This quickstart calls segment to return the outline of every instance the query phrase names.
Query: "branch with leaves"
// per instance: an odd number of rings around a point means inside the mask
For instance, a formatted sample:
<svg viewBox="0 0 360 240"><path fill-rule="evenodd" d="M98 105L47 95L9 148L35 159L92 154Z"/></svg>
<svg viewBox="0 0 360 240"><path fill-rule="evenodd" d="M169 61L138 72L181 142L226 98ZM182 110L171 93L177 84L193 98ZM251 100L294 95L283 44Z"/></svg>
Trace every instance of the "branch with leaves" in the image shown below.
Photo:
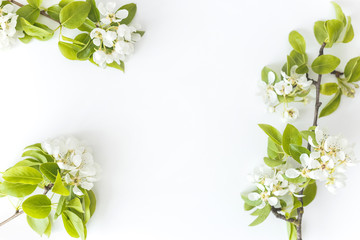
<svg viewBox="0 0 360 240"><path fill-rule="evenodd" d="M23 4L15 0L4 1L0 0L0 48L5 48L9 47L15 43L17 39L24 43L28 43L33 39L44 41L52 39L56 31L59 30L59 39L58 46L60 51L67 59L72 60L89 61L103 68L110 67L125 71L124 62L134 51L136 42L140 40L144 33L139 25L131 24L136 14L137 7L136 4L132 3L116 8L116 4L111 2L96 4L95 0L78 1L70 0L61 0L59 3L47 8L42 7L42 0L27 0L27 4ZM59 25L55 30L45 24L38 21L40 15L52 20ZM68 29L75 30L74 34L81 31L74 39L63 35L63 29ZM16 11L15 7L20 7Z"/></svg>
<svg viewBox="0 0 360 240"><path fill-rule="evenodd" d="M92 190L97 177L98 167L94 161L90 149L80 141L74 138L58 138L26 147L22 155L22 160L2 173L2 181L0 181L0 197L8 197L17 201L14 214L12 216L0 223L0 227L15 219L22 214L26 214L27 222L32 229L42 236L44 234L49 237L51 233L53 219L56 219L61 216L65 229L70 236L76 238L86 239L86 225L95 212L96 204L96 198ZM33 194L38 188L43 189L43 194ZM55 211L54 215L50 214L53 208ZM51 193L51 197L46 196Z"/></svg>
<svg viewBox="0 0 360 240"><path fill-rule="evenodd" d="M341 61L338 57L323 53L327 48L331 48L334 44L350 42L355 37L350 17L346 18L340 6L333 2L336 14L336 19L316 22L314 28L315 37L320 45L318 57L309 65L305 40L301 34L293 30L289 35L289 41L293 49L288 56L280 77L271 68L265 67L261 73L265 104L273 111L280 111L285 122L293 121L299 117L299 111L289 105L299 102L307 103L309 94L313 91L315 92L314 114L313 123L307 130L299 131L294 125L288 124L282 133L272 126L265 124L259 124L260 128L268 135L267 157L263 157L265 164L255 170L251 177L256 189L241 196L245 202L244 208L248 211L255 209L251 214L258 217L249 225L254 226L263 222L272 211L275 217L286 222L288 226L289 240L302 240L302 224L304 208L314 200L317 190L317 183L321 182L332 193L345 186L346 174L346 169L357 162L352 147L347 140L340 136L331 135L318 126L318 119L330 115L339 107L342 96L353 97L358 86L356 82L360 81L360 57L356 57L350 60L343 71L336 70ZM335 95L320 111L322 104L321 95ZM323 82L323 75L335 76L336 82ZM311 74L317 74L317 78L311 78Z"/></svg>

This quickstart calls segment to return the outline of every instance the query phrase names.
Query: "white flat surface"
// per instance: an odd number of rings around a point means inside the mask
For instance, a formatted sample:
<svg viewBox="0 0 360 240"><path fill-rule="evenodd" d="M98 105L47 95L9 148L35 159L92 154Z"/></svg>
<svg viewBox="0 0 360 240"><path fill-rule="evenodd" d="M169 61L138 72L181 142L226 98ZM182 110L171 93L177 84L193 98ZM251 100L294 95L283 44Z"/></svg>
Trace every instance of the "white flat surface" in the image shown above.
<svg viewBox="0 0 360 240"><path fill-rule="evenodd" d="M243 210L240 193L249 186L246 176L256 166L261 163L266 151L266 137L257 126L257 123L270 123L283 130L284 125L277 116L265 112L261 99L256 94L262 66L267 65L279 70L290 50L287 40L289 31L296 29L306 37L310 58L314 57L319 47L312 33L313 22L334 17L332 6L328 0L271 0L224 0L220 1L210 0L137 0L138 10L136 22L141 23L147 32L144 38L137 46L136 53L126 64L126 75L112 69L102 70L89 63L68 61L58 52L56 38L48 42L33 42L28 45L20 44L11 50L0 53L1 78L0 99L0 144L1 154L0 169L4 170L16 162L24 146L60 135L71 135L88 140L93 147L96 159L103 167L103 179L94 187L99 201L97 211L88 226L88 239L157 240L224 240L255 239L278 240L287 239L285 223L272 217L258 227L247 227L254 218ZM358 218L360 211L359 166L348 171L348 186L334 196L321 187L314 203L304 211L304 240L359 240L360 222ZM339 110L329 118L320 119L320 124L335 134L342 133L352 142L360 143L359 124L360 95L343 101ZM352 16L356 39L350 44L337 46L325 52L339 54L344 61L360 54L360 9L357 0L338 1L346 13ZM23 215L0 229L0 240L28 239L40 239L27 225ZM295 125L305 129L312 123L312 105L309 111L301 111L301 118ZM0 218L4 219L12 214L13 210L7 199L0 199ZM71 239L57 220L51 239Z"/></svg>

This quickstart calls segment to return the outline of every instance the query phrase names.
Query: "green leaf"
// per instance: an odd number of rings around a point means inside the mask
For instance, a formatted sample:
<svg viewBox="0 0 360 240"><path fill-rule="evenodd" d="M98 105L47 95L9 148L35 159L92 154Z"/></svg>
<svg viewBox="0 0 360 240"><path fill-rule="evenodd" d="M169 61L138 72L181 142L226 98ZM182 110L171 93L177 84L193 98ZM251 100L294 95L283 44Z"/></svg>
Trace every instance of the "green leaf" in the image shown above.
<svg viewBox="0 0 360 240"><path fill-rule="evenodd" d="M253 209L255 207L250 205L249 205L246 203L244 203L244 209L245 211L249 211Z"/></svg>
<svg viewBox="0 0 360 240"><path fill-rule="evenodd" d="M29 216L27 216L27 221L30 227L41 236L44 234L47 229L49 224L50 224L50 220L49 217L48 217L41 219L33 218Z"/></svg>
<svg viewBox="0 0 360 240"><path fill-rule="evenodd" d="M333 83L329 83L321 84L320 89L320 93L324 95L328 95L329 96L335 94L337 92L339 88L337 83L331 82Z"/></svg>
<svg viewBox="0 0 360 240"><path fill-rule="evenodd" d="M344 74L347 79L348 82L356 82L360 80L360 57L356 57L356 58L351 59L347 64L344 71Z"/></svg>
<svg viewBox="0 0 360 240"><path fill-rule="evenodd" d="M270 125L266 124L258 124L261 129L276 143L280 145L282 144L282 136L280 132L275 128Z"/></svg>
<svg viewBox="0 0 360 240"><path fill-rule="evenodd" d="M309 137L309 135L312 139L314 143L314 144L318 145L316 141L315 133L314 131L306 130L304 131L302 131L300 132L303 138L307 141L308 141Z"/></svg>
<svg viewBox="0 0 360 240"><path fill-rule="evenodd" d="M37 185L24 184L20 183L12 183L5 181L0 185L0 192L10 196L17 197L19 198L27 196L34 192L37 187Z"/></svg>
<svg viewBox="0 0 360 240"><path fill-rule="evenodd" d="M96 29L96 27L95 23L90 20L91 19L86 19L84 23L80 26L77 28L81 31L85 31L90 33L95 27Z"/></svg>
<svg viewBox="0 0 360 240"><path fill-rule="evenodd" d="M298 145L292 144L290 144L290 153L291 155L294 159L295 160L300 163L301 163L300 158L300 157L302 154L306 154L309 155L310 153L310 151L306 148Z"/></svg>
<svg viewBox="0 0 360 240"><path fill-rule="evenodd" d="M137 8L136 4L132 3L125 5L119 8L118 10L125 9L128 11L128 17L124 19L119 23L124 24L126 24L127 25L131 23L136 14Z"/></svg>
<svg viewBox="0 0 360 240"><path fill-rule="evenodd" d="M284 179L291 183L297 183L297 184L301 183L305 183L307 180L307 178L302 176L301 175L295 178L290 178L286 177L286 175L284 174L282 175Z"/></svg>
<svg viewBox="0 0 360 240"><path fill-rule="evenodd" d="M42 2L42 0L27 0L28 3L35 8L39 8Z"/></svg>
<svg viewBox="0 0 360 240"><path fill-rule="evenodd" d="M75 198L73 199L67 204L67 208L69 208L77 211L81 213L84 213L83 207L81 202L79 198Z"/></svg>
<svg viewBox="0 0 360 240"><path fill-rule="evenodd" d="M293 144L301 146L302 144L302 137L300 133L293 125L289 124L288 124L285 129L283 135L282 142L283 150L289 155L291 155L290 150L290 144Z"/></svg>
<svg viewBox="0 0 360 240"><path fill-rule="evenodd" d="M336 14L336 18L342 22L345 27L347 22L346 19L346 18L341 8L336 2L332 1L331 3L332 3L335 9Z"/></svg>
<svg viewBox="0 0 360 240"><path fill-rule="evenodd" d="M50 221L47 228L44 233L48 238L50 237L51 233L52 226L51 221Z"/></svg>
<svg viewBox="0 0 360 240"><path fill-rule="evenodd" d="M316 38L316 39L321 46L324 42L325 42L328 37L328 34L326 29L325 22L323 21L316 21L314 27L314 34Z"/></svg>
<svg viewBox="0 0 360 240"><path fill-rule="evenodd" d="M89 34L87 33L82 33L78 35L77 35L74 40L78 42L81 42L83 47L84 46L91 40L91 39Z"/></svg>
<svg viewBox="0 0 360 240"><path fill-rule="evenodd" d="M305 74L309 72L309 68L308 68L307 64L303 64L301 65L296 69L296 73L299 74Z"/></svg>
<svg viewBox="0 0 360 240"><path fill-rule="evenodd" d="M269 157L270 158L274 160L282 160L284 156L284 152L281 146L282 145L280 145L276 143L269 137L268 140L268 144L267 153Z"/></svg>
<svg viewBox="0 0 360 240"><path fill-rule="evenodd" d="M339 89L337 93L335 95L322 110L320 113L319 118L324 117L329 115L333 113L338 107L340 103L341 99L341 90Z"/></svg>
<svg viewBox="0 0 360 240"><path fill-rule="evenodd" d="M14 167L7 170L3 175L3 179L9 182L14 183L35 184L36 184L40 183L43 179L43 178L40 172L33 168L25 166L21 166L19 167Z"/></svg>
<svg viewBox="0 0 360 240"><path fill-rule="evenodd" d="M308 59L307 54L305 53L300 53L294 50L293 49L290 53L291 60L292 62L292 66L295 65L300 66L307 63Z"/></svg>
<svg viewBox="0 0 360 240"><path fill-rule="evenodd" d="M89 195L87 191L84 191L84 196L82 200L82 204L84 209L84 224L85 224L90 220L91 216L90 206L91 202Z"/></svg>
<svg viewBox="0 0 360 240"><path fill-rule="evenodd" d="M296 227L293 223L287 222L287 228L288 232L289 240L297 240L297 231Z"/></svg>
<svg viewBox="0 0 360 240"><path fill-rule="evenodd" d="M25 147L25 150L34 150L43 151L41 144L42 143L38 143Z"/></svg>
<svg viewBox="0 0 360 240"><path fill-rule="evenodd" d="M303 198L303 205L304 207L310 204L314 199L316 195L317 190L317 186L315 181L314 183L307 185L307 186L304 190L303 195L306 195Z"/></svg>
<svg viewBox="0 0 360 240"><path fill-rule="evenodd" d="M326 74L330 73L336 69L336 68L340 63L340 59L332 55L323 55L318 57L313 61L313 62L311 66L313 71L318 74Z"/></svg>
<svg viewBox="0 0 360 240"><path fill-rule="evenodd" d="M95 51L95 44L94 46L93 41L89 41L85 47L80 50L77 54L77 58L80 60L86 60L90 58L91 56Z"/></svg>
<svg viewBox="0 0 360 240"><path fill-rule="evenodd" d="M28 35L25 33L24 32L24 37L18 39L20 40L20 41L26 44L30 42L33 38L33 37Z"/></svg>
<svg viewBox="0 0 360 240"><path fill-rule="evenodd" d="M57 21L60 21L60 15L59 17L62 8L58 5L54 5L50 7L47 10L47 14L53 19Z"/></svg>
<svg viewBox="0 0 360 240"><path fill-rule="evenodd" d="M62 0L59 2L59 6L62 8L69 4L70 3L74 1L75 0Z"/></svg>
<svg viewBox="0 0 360 240"><path fill-rule="evenodd" d="M91 5L91 9L88 17L90 17L88 18L94 22L99 22L100 20L100 13L96 5L96 4L95 0L86 0L86 2L87 2Z"/></svg>
<svg viewBox="0 0 360 240"><path fill-rule="evenodd" d="M277 75L273 70L268 67L265 66L262 70L261 73L261 77L262 81L263 81L268 84L269 82L268 75L269 77L269 72L271 72L275 75L275 79L274 83L275 82L279 81L279 79Z"/></svg>
<svg viewBox="0 0 360 240"><path fill-rule="evenodd" d="M345 34L342 42L345 43L351 42L353 40L354 36L354 32L353 27L351 23L351 18L352 17L348 16L348 25L346 27Z"/></svg>
<svg viewBox="0 0 360 240"><path fill-rule="evenodd" d="M60 13L60 21L63 26L70 29L74 29L80 27L85 21L85 20L90 12L91 6L88 2L75 1L68 4L64 7L63 8Z"/></svg>
<svg viewBox="0 0 360 240"><path fill-rule="evenodd" d="M264 208L259 211L259 215L258 216L249 226L255 226L265 221L266 219L269 215L271 211L271 207L268 203Z"/></svg>
<svg viewBox="0 0 360 240"><path fill-rule="evenodd" d="M45 29L44 28L45 25L40 24L38 23L33 25L29 22L23 18L21 18L21 23L22 27L26 34L27 34L30 36L35 37L40 40L46 40L51 39L54 33L51 29L49 31L49 28Z"/></svg>
<svg viewBox="0 0 360 240"><path fill-rule="evenodd" d="M67 232L71 237L75 238L79 238L80 236L75 228L68 215L68 212L70 211L64 211L62 214L62 218L64 226Z"/></svg>
<svg viewBox="0 0 360 240"><path fill-rule="evenodd" d="M70 236L75 235L77 234L79 238L79 235L82 240L86 239L85 238L85 227L83 222L79 216L72 212L67 210L65 210L62 215L63 215L63 219L64 225L66 229ZM65 225L65 221L71 231L70 232L68 230Z"/></svg>
<svg viewBox="0 0 360 240"><path fill-rule="evenodd" d="M68 43L59 41L58 45L60 50L63 56L70 60L77 60L77 54L81 49L82 48L77 45Z"/></svg>
<svg viewBox="0 0 360 240"><path fill-rule="evenodd" d="M248 199L247 195L241 195L241 197L244 201L246 203L251 206L257 206L261 204L261 200L260 199L256 201L252 201Z"/></svg>
<svg viewBox="0 0 360 240"><path fill-rule="evenodd" d="M65 207L65 202L66 198L64 196L60 196L60 198L58 202L56 210L54 215L54 219L57 219L61 214L62 216L63 211Z"/></svg>
<svg viewBox="0 0 360 240"><path fill-rule="evenodd" d="M28 215L34 218L35 218L39 219L48 217L51 211L51 200L45 195L39 194L41 195L35 195L31 197L30 197L23 202L22 207L23 211Z"/></svg>
<svg viewBox="0 0 360 240"><path fill-rule="evenodd" d="M14 167L25 166L29 166L29 167L33 166L37 166L41 164L43 164L37 160L33 159L25 159L21 161L17 163L16 163Z"/></svg>
<svg viewBox="0 0 360 240"><path fill-rule="evenodd" d="M120 70L124 72L125 71L124 62L122 61L120 61L121 64L120 65L118 64L114 61L115 62L113 62L109 64L106 65L109 67L110 67Z"/></svg>
<svg viewBox="0 0 360 240"><path fill-rule="evenodd" d="M328 41L330 44L331 45L334 43L336 43L340 36L342 32L344 27L343 23L339 20L335 19L331 20L329 20L326 22L326 26L329 38L328 37Z"/></svg>
<svg viewBox="0 0 360 240"><path fill-rule="evenodd" d="M60 171L60 169L56 163L42 163L40 167L40 171L45 175L47 179L54 183L56 179L56 177Z"/></svg>
<svg viewBox="0 0 360 240"><path fill-rule="evenodd" d="M58 172L56 178L54 185L52 189L52 192L65 196L69 196L70 194L69 190L64 186L60 173L61 172Z"/></svg>
<svg viewBox="0 0 360 240"><path fill-rule="evenodd" d="M38 162L45 163L48 161L47 157L43 154L45 153L35 150L27 150L29 151L25 151L22 155L22 157L28 157L38 161Z"/></svg>
<svg viewBox="0 0 360 240"><path fill-rule="evenodd" d="M284 163L283 162L282 160L277 160L271 159L267 157L264 157L264 161L267 166L271 167L275 167L280 165Z"/></svg>
<svg viewBox="0 0 360 240"><path fill-rule="evenodd" d="M93 191L92 190L88 190L87 192L90 200L90 207L89 205L90 211L90 216L94 216L93 215L96 209L96 197Z"/></svg>
<svg viewBox="0 0 360 240"><path fill-rule="evenodd" d="M300 53L304 54L306 50L306 45L305 40L301 34L296 31L291 31L289 35L289 41L291 45L294 49L295 50Z"/></svg>
<svg viewBox="0 0 360 240"><path fill-rule="evenodd" d="M31 24L35 23L36 21L39 17L40 13L40 9L37 8L30 5L25 5L17 10L16 14L19 15L19 19L23 18L28 22ZM18 20L18 24L20 23Z"/></svg>

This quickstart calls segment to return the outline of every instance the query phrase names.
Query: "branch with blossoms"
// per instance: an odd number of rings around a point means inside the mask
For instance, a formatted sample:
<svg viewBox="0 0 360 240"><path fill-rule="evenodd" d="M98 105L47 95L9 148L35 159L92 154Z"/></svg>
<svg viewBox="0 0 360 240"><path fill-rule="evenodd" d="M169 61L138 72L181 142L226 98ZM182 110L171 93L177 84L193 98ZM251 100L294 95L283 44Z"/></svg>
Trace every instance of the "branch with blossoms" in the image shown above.
<svg viewBox="0 0 360 240"><path fill-rule="evenodd" d="M68 1L60 1L59 3L47 8L42 8L42 0L27 0L27 4L25 5L15 0L4 1L0 0L0 48L7 48L15 44L17 39L24 43L28 43L34 39L45 41L52 39L56 31L59 30L59 39L58 46L60 51L67 59L72 60L88 61L102 68L110 67L125 71L124 61L134 52L136 42L140 40L144 33L139 25L131 24L136 14L137 8L136 4L132 3L116 8L116 4L112 2L102 3L96 4L95 0L77 1L72 0ZM55 30L43 23L38 22L40 14L54 21L58 26ZM74 39L63 35L63 29L77 30L75 32L82 31ZM21 7L16 10L16 6Z"/></svg>
<svg viewBox="0 0 360 240"><path fill-rule="evenodd" d="M346 176L346 169L356 163L353 148L346 139L338 135L331 135L318 125L318 119L330 115L339 107L342 96L353 97L358 86L356 82L360 81L360 57L356 57L348 61L343 71L336 70L340 63L340 58L323 53L326 48L331 48L334 44L350 42L355 37L350 17L346 17L339 5L333 2L336 14L336 19L316 22L314 28L315 38L321 46L317 57L309 65L305 40L301 34L293 30L289 35L289 41L293 49L288 56L280 75L268 67L264 67L261 74L264 101L271 112L279 112L285 122L297 120L300 111L292 105L300 102L307 103L309 94L315 91L314 115L312 124L307 130L299 131L294 125L288 124L282 133L272 126L265 124L259 124L260 128L268 135L267 156L263 158L265 164L257 168L251 176L251 181L254 185L254 189L242 195L245 211L255 210L250 214L258 217L249 226L254 226L264 222L271 212L277 218L287 222L289 240L302 240L302 224L304 208L312 202L316 195L318 183L321 183L332 193L345 186ZM321 95L334 96L323 108ZM335 77L336 81L323 83L324 74ZM317 74L317 78L312 78L311 74Z"/></svg>
<svg viewBox="0 0 360 240"><path fill-rule="evenodd" d="M50 236L52 228L52 221L61 216L65 229L70 236L76 238L86 239L86 225L95 212L96 206L96 197L92 190L94 184L97 180L99 167L94 161L89 147L75 138L58 138L39 143L26 147L22 155L22 159L13 166L2 173L2 181L0 181L0 197L9 197L9 199L16 200L15 211L12 216L0 223L0 227L15 219L22 214L26 214L27 221L30 227L40 235ZM43 189L43 194L33 194L38 189ZM51 194L50 198L46 195ZM55 213L51 214L52 209Z"/></svg>

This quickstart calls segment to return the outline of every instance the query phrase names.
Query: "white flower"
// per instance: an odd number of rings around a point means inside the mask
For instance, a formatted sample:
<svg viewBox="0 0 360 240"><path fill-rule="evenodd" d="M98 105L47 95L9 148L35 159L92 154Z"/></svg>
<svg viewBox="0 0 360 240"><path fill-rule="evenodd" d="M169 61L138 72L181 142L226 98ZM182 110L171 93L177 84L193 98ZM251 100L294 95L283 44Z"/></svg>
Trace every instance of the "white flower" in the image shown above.
<svg viewBox="0 0 360 240"><path fill-rule="evenodd" d="M46 141L41 144L43 150L53 157L61 170L61 174L65 175L64 179L67 184L74 186L73 191L76 195L82 195L80 187L84 189L89 190L93 187L94 183L97 179L98 170L99 168L94 161L92 156L91 151L86 145L75 138L71 137L67 138L57 138Z"/></svg>
<svg viewBox="0 0 360 240"><path fill-rule="evenodd" d="M297 108L291 107L293 108L285 108L283 114L283 119L285 122L289 122L293 121L297 119L299 115L299 112Z"/></svg>
<svg viewBox="0 0 360 240"><path fill-rule="evenodd" d="M256 201L260 199L261 199L261 204L256 207L259 209L261 209L265 207L266 205L266 203L268 203L272 206L276 206L279 202L278 198L270 195L270 193L262 186L261 185L258 187L261 192L262 193L253 192L248 194L248 199L251 201Z"/></svg>
<svg viewBox="0 0 360 240"><path fill-rule="evenodd" d="M125 24L120 24L117 29L117 33L119 38L119 40L125 40L129 42L137 42L139 39L140 41L141 35L137 33L136 34L137 28L133 26L128 26Z"/></svg>
<svg viewBox="0 0 360 240"><path fill-rule="evenodd" d="M303 90L307 90L311 87L312 83L312 81L308 81L306 75L307 74L300 74L296 73L296 70L298 66L295 65L291 68L289 77L286 73L282 72L281 73L284 79L289 82L292 86L297 86Z"/></svg>
<svg viewBox="0 0 360 240"><path fill-rule="evenodd" d="M0 48L5 48L10 46L14 43L16 39L20 37L20 34L17 32L16 27L17 23L18 15L12 14L10 13L4 16L0 16Z"/></svg>
<svg viewBox="0 0 360 240"><path fill-rule="evenodd" d="M287 95L291 93L293 89L292 85L287 81L281 81L277 83L274 86L274 88L277 94L279 95L283 95L283 96Z"/></svg>
<svg viewBox="0 0 360 240"><path fill-rule="evenodd" d="M346 176L342 173L336 172L329 176L327 181L325 185L325 186L328 190L330 192L334 194L336 193L337 189L345 187L346 183L345 184L346 178Z"/></svg>
<svg viewBox="0 0 360 240"><path fill-rule="evenodd" d="M131 55L134 51L134 44L130 42L121 41L117 41L115 45L115 51L121 55L125 56L127 55Z"/></svg>
<svg viewBox="0 0 360 240"><path fill-rule="evenodd" d="M95 63L99 65L100 67L105 68L107 64L114 62L114 58L113 54L108 54L105 52L101 50L97 50L93 55L93 59Z"/></svg>
<svg viewBox="0 0 360 240"><path fill-rule="evenodd" d="M97 46L101 46L102 41L103 43L106 47L111 48L114 46L114 42L116 38L117 40L117 36L116 32L112 31L105 31L104 29L98 28L96 28L91 31L90 36L93 40L93 43Z"/></svg>
<svg viewBox="0 0 360 240"><path fill-rule="evenodd" d="M319 156L318 155L317 153L311 153L310 156L306 154L301 154L300 159L301 164L303 168L300 170L298 170L294 168L290 168L286 170L285 175L289 178L296 178L301 175L308 178L315 179L319 179L322 177L322 173L319 169L321 165L320 166L320 162L315 159Z"/></svg>
<svg viewBox="0 0 360 240"><path fill-rule="evenodd" d="M13 13L14 11L15 10L13 5L11 4L6 4L6 5L1 8L1 7L0 8L0 17L5 15L6 14ZM2 2L4 1L0 1L0 6L2 5Z"/></svg>
<svg viewBox="0 0 360 240"><path fill-rule="evenodd" d="M116 3L112 2L108 2L105 6L103 3L99 3L98 8L100 12L100 13L105 17L101 18L101 22L107 25L112 23L113 22L119 22L124 19L128 17L128 11L125 9L123 9L116 11Z"/></svg>
<svg viewBox="0 0 360 240"><path fill-rule="evenodd" d="M270 71L268 74L268 84L267 84L263 81L260 82L261 85L260 86L262 90L262 93L263 99L266 105L271 106L275 106L278 102L278 100L276 92L275 93L273 84L275 80L275 75L274 73Z"/></svg>

